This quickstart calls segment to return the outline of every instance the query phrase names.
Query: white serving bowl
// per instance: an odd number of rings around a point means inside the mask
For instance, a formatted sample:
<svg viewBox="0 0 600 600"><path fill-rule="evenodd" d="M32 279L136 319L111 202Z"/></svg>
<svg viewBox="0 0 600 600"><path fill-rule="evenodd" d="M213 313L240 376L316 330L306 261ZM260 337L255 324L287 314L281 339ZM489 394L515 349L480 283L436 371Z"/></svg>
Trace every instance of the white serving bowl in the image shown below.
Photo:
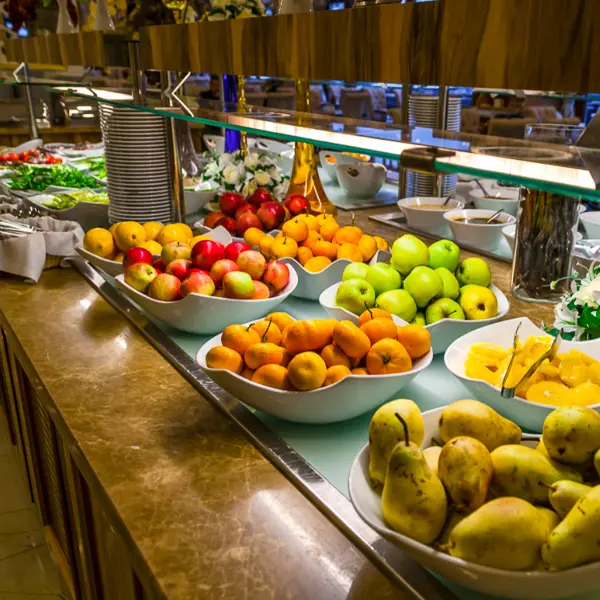
<svg viewBox="0 0 600 600"><path fill-rule="evenodd" d="M449 200L445 208L438 210L431 210L420 208L421 205L428 204L434 204L440 207L447 199L443 197L410 197L399 200L397 203L399 207L406 219L408 226L412 228L443 235L448 235L449 231L449 225L443 216L445 211L456 209L462 209L466 206L462 197L456 197Z"/></svg>
<svg viewBox="0 0 600 600"><path fill-rule="evenodd" d="M580 214L579 219L581 223L583 223L587 238L594 239L600 239L600 211L588 211Z"/></svg>
<svg viewBox="0 0 600 600"><path fill-rule="evenodd" d="M508 225L502 228L502 233L507 242L510 247L513 254L515 249L516 229L516 224L511 224L513 225ZM576 242L583 240L583 236L580 232L576 232L575 236Z"/></svg>
<svg viewBox="0 0 600 600"><path fill-rule="evenodd" d="M312 424L320 424L331 423L350 419L376 408L395 395L431 364L433 356L431 352L414 362L412 370L406 373L383 375L350 375L330 386L306 392L277 390L250 381L230 371L207 368L206 363L206 355L212 347L221 345L221 335L217 335L202 346L197 355L197 362L213 380L237 398L254 408L289 421Z"/></svg>
<svg viewBox="0 0 600 600"><path fill-rule="evenodd" d="M454 220L453 217L472 217L487 218L491 217L495 214L496 210L468 209L454 210L444 213L444 218L448 222L455 241L459 243L466 244L479 249L486 250L493 250L502 244L502 228L507 225L515 223L517 219L512 215L502 213L496 216L501 223L495 224L470 224Z"/></svg>
<svg viewBox="0 0 600 600"><path fill-rule="evenodd" d="M150 315L163 321L174 328L192 333L205 335L220 332L228 325L242 321L258 319L275 310L293 291L297 284L297 277L293 269L289 269L290 277L288 285L276 296L267 299L253 300L233 299L202 295L193 293L177 301L167 302L153 299L129 286L124 280L124 275L118 275L115 279L116 284L121 290Z"/></svg>
<svg viewBox="0 0 600 600"><path fill-rule="evenodd" d="M373 198L381 188L386 180L387 172L386 167L378 163L371 163L359 162L354 164L337 165L336 169L340 185L345 191L348 196L354 198Z"/></svg>
<svg viewBox="0 0 600 600"><path fill-rule="evenodd" d="M510 307L509 300L495 285L491 284L490 289L496 296L498 303L498 314L493 318L482 320L457 320L447 318L426 326L431 336L432 350L434 354L444 353L454 341L472 331L477 330L501 319L507 314ZM325 310L334 318L338 320L349 320L357 324L359 316L343 308L337 306L335 301L337 290L342 283L338 282L325 290L318 300ZM401 326L407 323L398 317L394 316L394 320Z"/></svg>
<svg viewBox="0 0 600 600"><path fill-rule="evenodd" d="M75 221L79 223L85 232L96 227L109 227L108 212L108 204L104 204L91 202L80 202L71 208L65 209L58 209L46 206L42 202L50 200L53 196L50 194L41 194L23 198L24 203L38 210L45 211L53 217L59 220Z"/></svg>
<svg viewBox="0 0 600 600"><path fill-rule="evenodd" d="M186 214L192 214L201 210L204 206L206 204L215 198L219 194L219 189L217 188L206 190L200 190L189 188L184 190L184 197Z"/></svg>
<svg viewBox="0 0 600 600"><path fill-rule="evenodd" d="M495 212L502 209L507 213L514 216L517 214L520 192L519 188L504 188L494 187L489 189L486 197L481 189L472 189L469 193L470 200L474 204L476 209L491 210Z"/></svg>
<svg viewBox="0 0 600 600"><path fill-rule="evenodd" d="M369 449L367 443L357 455L350 470L349 479L349 491L351 502L361 518L384 538L408 554L420 564L447 579L470 589L499 598L509 598L529 600L546 600L568 597L597 589L600 585L600 562L590 564L564 571L549 573L542 571L511 571L483 566L456 558L410 538L391 529L385 522L382 511L381 498L369 485ZM423 412L424 428L424 441L421 447L423 449L431 445L432 438L440 440L438 422L441 414L445 407Z"/></svg>
<svg viewBox="0 0 600 600"><path fill-rule="evenodd" d="M525 428L535 432L541 432L546 416L558 407L528 401L517 397L512 399L502 398L499 387L495 387L484 381L467 377L465 373L465 364L471 345L478 343L494 343L506 348L511 348L513 344L513 338L517 327L520 322L519 336L523 342L530 336L543 336L548 334L536 326L528 318L524 317L490 325L469 333L458 339L447 349L444 360L447 367L454 376L461 380L474 397L489 405L504 416ZM562 341L560 347L560 353L565 353L572 349L580 350L596 360L600 360L600 340L592 340L587 342L576 342ZM590 406L596 410L600 409L600 404Z"/></svg>
<svg viewBox="0 0 600 600"><path fill-rule="evenodd" d="M82 245L74 247L78 254L90 262L94 266L103 270L104 272L113 277L123 274L124 270L122 262L102 258L88 251ZM221 243L226 246L232 242L232 237L223 227L219 227L201 234Z"/></svg>
<svg viewBox="0 0 600 600"><path fill-rule="evenodd" d="M339 185L337 170L337 165L354 164L362 162L360 158L351 155L333 151L323 150L319 154L321 165L325 170L333 184Z"/></svg>

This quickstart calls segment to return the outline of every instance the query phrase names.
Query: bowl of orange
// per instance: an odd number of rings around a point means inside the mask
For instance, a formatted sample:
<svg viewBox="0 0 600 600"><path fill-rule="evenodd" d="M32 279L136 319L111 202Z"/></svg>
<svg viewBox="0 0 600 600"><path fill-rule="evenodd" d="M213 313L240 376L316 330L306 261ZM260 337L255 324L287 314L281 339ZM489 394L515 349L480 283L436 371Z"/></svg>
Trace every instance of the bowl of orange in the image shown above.
<svg viewBox="0 0 600 600"><path fill-rule="evenodd" d="M413 325L398 328L386 311L372 311L361 316L358 324L330 319L296 321L284 312L272 313L261 320L228 327L201 347L197 355L197 363L215 382L249 406L282 419L300 423L321 424L347 420L374 409L396 394L431 364L433 356L429 336L423 327Z"/></svg>

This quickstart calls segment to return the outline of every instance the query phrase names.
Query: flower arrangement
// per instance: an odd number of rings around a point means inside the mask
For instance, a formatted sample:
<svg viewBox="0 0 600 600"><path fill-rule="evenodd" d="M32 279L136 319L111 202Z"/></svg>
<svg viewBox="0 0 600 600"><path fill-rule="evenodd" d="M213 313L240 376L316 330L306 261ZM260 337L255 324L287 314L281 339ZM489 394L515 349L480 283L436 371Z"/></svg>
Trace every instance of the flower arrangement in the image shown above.
<svg viewBox="0 0 600 600"><path fill-rule="evenodd" d="M212 0L211 5L211 9L205 14L205 18L210 21L224 20L228 19L257 17L265 15L265 8L261 0Z"/></svg>
<svg viewBox="0 0 600 600"><path fill-rule="evenodd" d="M259 187L266 189L279 200L283 200L285 196L289 182L289 176L284 175L274 159L266 154L255 152L249 152L244 158L239 151L234 153L225 153L215 156L206 166L201 177L202 182L209 182L214 184L210 187L216 187L226 191L234 191L245 196L250 195Z"/></svg>

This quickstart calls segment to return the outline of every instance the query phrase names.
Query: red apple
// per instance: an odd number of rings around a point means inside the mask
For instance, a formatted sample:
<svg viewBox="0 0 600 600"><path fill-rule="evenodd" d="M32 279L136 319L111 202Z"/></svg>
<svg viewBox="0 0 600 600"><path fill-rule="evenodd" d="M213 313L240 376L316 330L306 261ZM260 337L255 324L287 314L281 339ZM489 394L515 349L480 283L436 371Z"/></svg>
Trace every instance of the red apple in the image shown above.
<svg viewBox="0 0 600 600"><path fill-rule="evenodd" d="M223 288L215 290L215 291L213 295L215 297L221 297L221 298L225 297L225 294Z"/></svg>
<svg viewBox="0 0 600 600"><path fill-rule="evenodd" d="M145 292L152 281L156 278L158 274L156 270L153 266L146 263L136 263L125 269L124 281L134 289L140 292Z"/></svg>
<svg viewBox="0 0 600 600"><path fill-rule="evenodd" d="M286 198L285 203L288 208L293 216L305 213L309 210L310 206L308 200L304 196L297 194L289 196L290 197Z"/></svg>
<svg viewBox="0 0 600 600"><path fill-rule="evenodd" d="M289 281L290 277L288 266L280 261L271 261L266 264L265 271L262 280L272 291L276 292L280 291L286 287Z"/></svg>
<svg viewBox="0 0 600 600"><path fill-rule="evenodd" d="M202 269L194 267L193 267L189 270L189 274L191 274L195 272L198 272L207 275L209 275L209 271L207 270Z"/></svg>
<svg viewBox="0 0 600 600"><path fill-rule="evenodd" d="M161 253L161 260L164 265L167 265L171 262L178 259L190 259L191 249L189 245L182 242L172 241L163 246Z"/></svg>
<svg viewBox="0 0 600 600"><path fill-rule="evenodd" d="M162 301L173 301L180 298L180 290L181 282L176 276L166 273L160 274L153 280L148 289L148 294L151 298Z"/></svg>
<svg viewBox="0 0 600 600"><path fill-rule="evenodd" d="M242 195L232 192L224 192L219 198L219 206L221 210L225 215L232 216L234 215L236 210L244 203L244 198Z"/></svg>
<svg viewBox="0 0 600 600"><path fill-rule="evenodd" d="M254 279L260 280L265 270L265 266L266 262L264 256L259 252L252 250L247 250L240 253L236 261L236 263L240 270L249 274Z"/></svg>
<svg viewBox="0 0 600 600"><path fill-rule="evenodd" d="M249 196L246 201L256 206L260 206L263 202L273 201L274 199L271 193L267 190L263 188L258 188Z"/></svg>
<svg viewBox="0 0 600 600"><path fill-rule="evenodd" d="M254 293L254 283L250 275L241 271L234 271L226 274L223 278L222 283L225 297L229 298L244 299L250 299Z"/></svg>
<svg viewBox="0 0 600 600"><path fill-rule="evenodd" d="M209 270L215 262L223 257L224 249L224 245L218 242L211 240L202 240L195 244L192 251L191 260L194 266L202 269Z"/></svg>
<svg viewBox="0 0 600 600"><path fill-rule="evenodd" d="M156 270L161 271L159 272L164 272L166 268L166 266L162 261L160 258L153 260L153 263L152 263Z"/></svg>
<svg viewBox="0 0 600 600"><path fill-rule="evenodd" d="M254 280L254 292L250 299L254 299L252 300L259 299L268 299L270 296L270 291L267 285L266 286L263 282Z"/></svg>
<svg viewBox="0 0 600 600"><path fill-rule="evenodd" d="M270 230L278 228L285 220L285 212L283 206L277 202L268 201L262 204L256 213L266 230Z"/></svg>
<svg viewBox="0 0 600 600"><path fill-rule="evenodd" d="M234 217L236 221L241 215L248 212L257 213L258 208L255 206L246 202L246 203L242 204L236 211Z"/></svg>
<svg viewBox="0 0 600 600"><path fill-rule="evenodd" d="M166 268L166 273L172 275L176 276L181 282L189 275L190 269L192 265L191 261L186 259L176 259L168 264Z"/></svg>
<svg viewBox="0 0 600 600"><path fill-rule="evenodd" d="M239 271L240 267L233 261L226 259L222 259L215 262L212 267L210 271L210 276L214 282L216 286L220 286L223 278L226 273L234 271Z"/></svg>
<svg viewBox="0 0 600 600"><path fill-rule="evenodd" d="M143 263L147 264L152 265L154 260L152 255L147 249L135 247L131 248L127 251L123 260L123 266L125 269L130 266L137 263Z"/></svg>
<svg viewBox="0 0 600 600"><path fill-rule="evenodd" d="M211 296L215 293L215 285L212 279L207 273L200 271L196 271L192 273L182 282L180 292L181 296L185 297L192 293L200 294L204 295Z"/></svg>
<svg viewBox="0 0 600 600"><path fill-rule="evenodd" d="M225 216L222 212L218 211L217 212L213 212L207 215L204 220L203 224L207 227L211 229L215 227L215 223L221 218Z"/></svg>
<svg viewBox="0 0 600 600"><path fill-rule="evenodd" d="M224 258L235 262L240 253L246 250L250 250L252 248L244 242L232 242L225 247L224 254Z"/></svg>
<svg viewBox="0 0 600 600"><path fill-rule="evenodd" d="M258 216L252 213L244 213L238 218L236 225L236 231L239 236L243 236L246 230L252 227L262 230L263 226Z"/></svg>
<svg viewBox="0 0 600 600"><path fill-rule="evenodd" d="M236 231L236 220L231 217L222 217L215 223L215 227L223 226L230 234L235 235Z"/></svg>

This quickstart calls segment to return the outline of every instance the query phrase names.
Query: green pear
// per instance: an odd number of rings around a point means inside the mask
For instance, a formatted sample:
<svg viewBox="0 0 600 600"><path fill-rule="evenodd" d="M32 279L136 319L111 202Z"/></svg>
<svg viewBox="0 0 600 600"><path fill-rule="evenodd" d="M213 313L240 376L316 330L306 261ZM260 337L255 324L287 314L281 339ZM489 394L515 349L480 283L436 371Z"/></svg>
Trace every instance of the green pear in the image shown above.
<svg viewBox="0 0 600 600"><path fill-rule="evenodd" d="M486 503L455 526L450 535L447 549L452 556L474 563L506 570L527 570L535 567L538 561L541 548L548 536L548 520L531 504L521 499L511 497L509 498L499 498Z"/></svg>
<svg viewBox="0 0 600 600"><path fill-rule="evenodd" d="M561 518L555 511L545 507L540 507L536 507L538 512L546 521L548 528L547 537L551 532L560 522Z"/></svg>
<svg viewBox="0 0 600 600"><path fill-rule="evenodd" d="M460 400L449 405L441 414L439 420L440 435L443 441L447 442L451 439L458 436L468 436L476 439L485 445L490 452L501 445L512 444L519 444L522 436L521 430L517 425L503 417L487 405L475 400Z"/></svg>
<svg viewBox="0 0 600 600"><path fill-rule="evenodd" d="M576 470L547 458L543 454L532 448L520 445L505 445L497 448L491 453L491 457L494 470L492 485L495 493L499 496L514 496L532 503L549 504L549 488L559 480L569 480L582 483L583 479Z"/></svg>
<svg viewBox="0 0 600 600"><path fill-rule="evenodd" d="M543 427L543 441L546 449L551 458L567 464L576 465L581 465L591 460L596 452L600 447L600 414L593 409L583 406L565 406L555 410L546 417Z"/></svg>
<svg viewBox="0 0 600 600"><path fill-rule="evenodd" d="M546 566L550 571L554 571L567 569L591 562L600 560L600 486L596 486L576 502L573 508L564 519L551 533L547 541L542 548L542 558Z"/></svg>
<svg viewBox="0 0 600 600"><path fill-rule="evenodd" d="M418 446L410 441L409 425L397 412L397 417L404 429L404 441L400 442L394 447L389 460L382 496L382 510L385 522L396 531L422 543L429 544L437 538L442 530L447 517L447 504L446 493L440 480L432 471Z"/></svg>
<svg viewBox="0 0 600 600"><path fill-rule="evenodd" d="M592 488L586 485L572 481L566 480L556 481L550 488L549 493L549 500L551 505L563 520L579 499L588 493Z"/></svg>
<svg viewBox="0 0 600 600"><path fill-rule="evenodd" d="M438 470L439 464L439 457L441 453L442 449L440 446L432 446L423 450L423 453L427 462L429 466L436 476L439 476Z"/></svg>
<svg viewBox="0 0 600 600"><path fill-rule="evenodd" d="M390 456L395 446L401 441L406 441L403 427L395 415L398 413L407 421L410 438L419 447L423 441L424 433L424 422L418 407L412 400L398 399L387 403L379 408L372 417L369 428L369 453L370 457L369 470L372 486L379 491L383 485Z"/></svg>
<svg viewBox="0 0 600 600"><path fill-rule="evenodd" d="M414 318L411 322L410 324L415 324L420 325L424 327L426 324L425 316L423 312L417 312Z"/></svg>
<svg viewBox="0 0 600 600"><path fill-rule="evenodd" d="M581 475L585 483L590 483L595 486L598 478L592 459L582 465L568 465L572 468L578 471ZM562 463L560 461L555 461L549 454L542 440L536 445L536 450L554 462Z"/></svg>
<svg viewBox="0 0 600 600"><path fill-rule="evenodd" d="M452 439L443 446L439 459L439 476L455 506L458 512L470 513L484 504L493 473L493 467L488 449L479 441L474 438L463 436Z"/></svg>

